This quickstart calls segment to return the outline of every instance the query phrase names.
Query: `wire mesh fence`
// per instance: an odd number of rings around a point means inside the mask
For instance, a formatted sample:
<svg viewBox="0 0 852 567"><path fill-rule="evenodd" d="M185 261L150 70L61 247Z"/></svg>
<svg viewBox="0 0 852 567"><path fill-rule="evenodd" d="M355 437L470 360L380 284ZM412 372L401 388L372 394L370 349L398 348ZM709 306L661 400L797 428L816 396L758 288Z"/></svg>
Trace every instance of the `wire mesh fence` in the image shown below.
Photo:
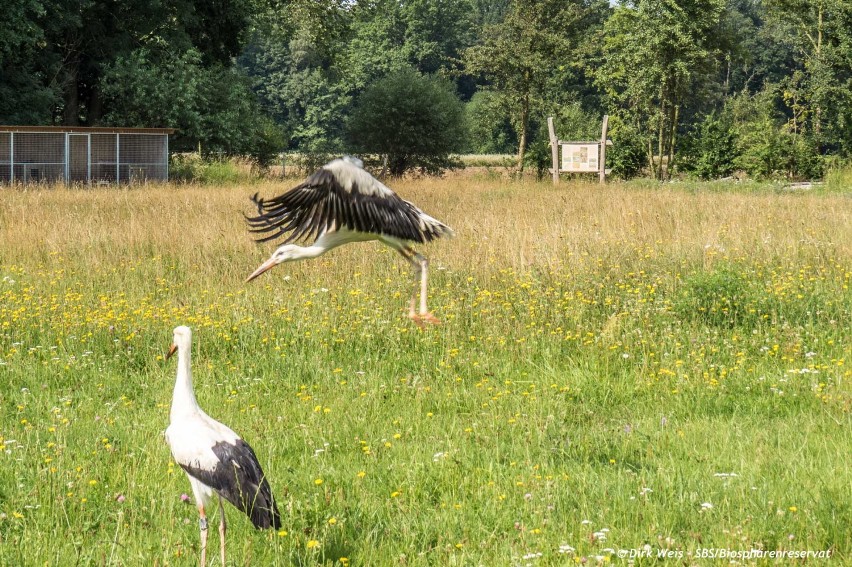
<svg viewBox="0 0 852 567"><path fill-rule="evenodd" d="M111 131L100 129L89 131L78 127L66 132L56 127L42 132L31 126L26 132L10 128L5 130L0 126L0 183L81 183L85 184L130 183L168 180L168 135L171 129L159 129L155 131L137 132L127 129Z"/></svg>

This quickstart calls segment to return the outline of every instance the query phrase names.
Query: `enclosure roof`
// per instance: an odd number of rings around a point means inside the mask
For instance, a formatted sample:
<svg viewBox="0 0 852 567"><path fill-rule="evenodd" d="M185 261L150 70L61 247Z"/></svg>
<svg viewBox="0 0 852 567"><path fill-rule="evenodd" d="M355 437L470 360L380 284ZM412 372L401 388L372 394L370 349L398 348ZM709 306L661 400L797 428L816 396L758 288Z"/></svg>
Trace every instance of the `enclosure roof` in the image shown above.
<svg viewBox="0 0 852 567"><path fill-rule="evenodd" d="M0 132L8 132L59 133L71 132L72 133L96 133L141 134L174 134L175 128L127 128L105 127L87 127L65 126L4 126L0 125Z"/></svg>

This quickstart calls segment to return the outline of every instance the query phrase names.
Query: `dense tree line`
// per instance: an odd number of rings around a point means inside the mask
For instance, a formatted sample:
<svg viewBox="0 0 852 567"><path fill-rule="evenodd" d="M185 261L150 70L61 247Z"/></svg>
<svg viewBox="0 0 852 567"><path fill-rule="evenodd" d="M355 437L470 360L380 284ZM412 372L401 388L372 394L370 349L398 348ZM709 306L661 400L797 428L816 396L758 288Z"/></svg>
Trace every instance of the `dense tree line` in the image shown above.
<svg viewBox="0 0 852 567"><path fill-rule="evenodd" d="M611 115L612 165L623 177L643 173L661 179L680 172L707 178L743 171L754 176L817 176L852 155L852 0L619 0L361 0L77 0L10 0L0 27L0 123L177 127L173 147L199 149L206 154L248 154L267 161L283 150L318 158L343 151L383 155L392 174L415 168L430 172L452 165L451 153L516 153L520 163L544 172L549 163L545 118L554 115L561 138L597 137L601 114Z"/></svg>

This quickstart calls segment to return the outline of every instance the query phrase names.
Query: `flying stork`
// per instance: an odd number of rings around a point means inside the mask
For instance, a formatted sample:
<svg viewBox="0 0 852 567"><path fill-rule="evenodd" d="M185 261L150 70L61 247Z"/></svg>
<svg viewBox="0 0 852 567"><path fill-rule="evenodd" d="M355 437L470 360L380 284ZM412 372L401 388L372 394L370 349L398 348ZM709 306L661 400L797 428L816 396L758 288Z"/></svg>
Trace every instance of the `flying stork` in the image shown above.
<svg viewBox="0 0 852 567"><path fill-rule="evenodd" d="M408 315L418 325L441 322L427 310L427 295L428 259L413 249L410 243L425 243L443 236L453 236L452 229L403 199L363 169L362 160L348 156L329 162L296 187L277 197L267 200L255 194L252 198L259 216L245 217L252 233L271 233L257 241L265 242L290 233L280 246L245 280L249 282L282 262L315 258L336 247L353 242L377 240L399 252L413 267L415 282L420 282L420 298L419 313L415 312L416 286L410 302ZM310 246L298 246L292 242L312 240Z"/></svg>
<svg viewBox="0 0 852 567"><path fill-rule="evenodd" d="M251 447L232 430L208 416L199 406L194 395L191 374L191 330L185 326L174 328L174 341L165 359L178 352L178 368L170 414L170 424L166 431L166 437L175 461L184 469L190 482L199 514L201 549L200 565L204 567L206 563L207 525L206 509L212 504L214 495L218 495L221 563L225 566L225 517L222 499L226 500L248 515L255 527L261 529L280 527L280 515L271 492L270 486Z"/></svg>

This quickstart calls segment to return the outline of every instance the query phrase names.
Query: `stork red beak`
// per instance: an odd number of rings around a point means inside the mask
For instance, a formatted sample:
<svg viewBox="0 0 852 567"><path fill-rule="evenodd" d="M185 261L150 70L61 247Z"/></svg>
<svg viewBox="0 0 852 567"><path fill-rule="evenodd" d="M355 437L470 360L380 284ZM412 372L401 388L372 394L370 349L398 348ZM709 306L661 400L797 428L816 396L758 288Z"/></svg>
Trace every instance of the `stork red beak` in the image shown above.
<svg viewBox="0 0 852 567"><path fill-rule="evenodd" d="M270 258L259 266L245 281L246 284L259 276L277 265L277 263L274 258Z"/></svg>
<svg viewBox="0 0 852 567"><path fill-rule="evenodd" d="M176 344L171 344L171 345L165 357L165 360L167 360L177 352L177 348L178 348Z"/></svg>

